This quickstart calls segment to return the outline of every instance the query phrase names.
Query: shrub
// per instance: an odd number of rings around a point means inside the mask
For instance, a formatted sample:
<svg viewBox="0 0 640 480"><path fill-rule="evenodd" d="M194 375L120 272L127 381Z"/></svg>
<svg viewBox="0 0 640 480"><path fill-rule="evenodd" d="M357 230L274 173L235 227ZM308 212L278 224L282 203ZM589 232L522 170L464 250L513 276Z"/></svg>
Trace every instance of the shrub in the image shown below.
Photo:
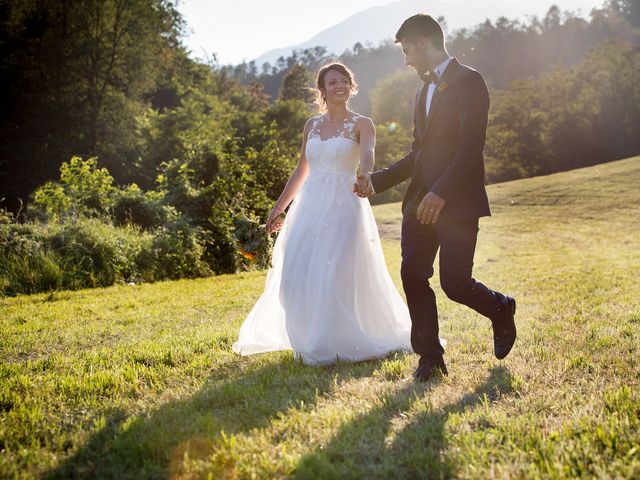
<svg viewBox="0 0 640 480"><path fill-rule="evenodd" d="M171 209L161 204L162 195L155 192L142 192L136 184L133 184L120 192L111 210L112 217L116 225L136 225L146 230L154 229L167 222L171 213Z"/></svg>
<svg viewBox="0 0 640 480"><path fill-rule="evenodd" d="M129 225L121 227L93 218L78 217L77 219L41 225L33 222L22 224L6 221L0 223L0 295L12 295L62 289L73 289L108 286L120 282L136 282L207 276L213 273L205 258L207 232L179 218L151 232L147 232L136 226Z"/></svg>
<svg viewBox="0 0 640 480"><path fill-rule="evenodd" d="M187 221L181 219L157 230L152 244L153 255L154 275L155 279L167 278L174 279L187 277L192 278L209 275L213 272L203 258L205 247L205 239L201 228L190 225Z"/></svg>
<svg viewBox="0 0 640 480"><path fill-rule="evenodd" d="M128 281L148 277L148 273L139 271L136 260L140 252L151 247L151 236L142 234L137 228L119 228L95 219L81 218L75 221L62 224L49 224L50 232L46 240L48 248L59 256L64 273L63 287L72 289L86 287L107 286L119 281Z"/></svg>
<svg viewBox="0 0 640 480"><path fill-rule="evenodd" d="M60 182L48 182L34 191L32 204L29 211L30 215L44 220L59 218L65 216L106 216L113 203L117 189L113 185L114 179L105 168L98 168L96 157L85 160L75 155L68 162L64 162L60 168Z"/></svg>
<svg viewBox="0 0 640 480"><path fill-rule="evenodd" d="M10 222L1 222L0 227L0 295L15 295L19 293L33 293L60 288L63 284L64 273L60 265L60 258L45 247L43 239L43 232L36 224L17 224Z"/></svg>

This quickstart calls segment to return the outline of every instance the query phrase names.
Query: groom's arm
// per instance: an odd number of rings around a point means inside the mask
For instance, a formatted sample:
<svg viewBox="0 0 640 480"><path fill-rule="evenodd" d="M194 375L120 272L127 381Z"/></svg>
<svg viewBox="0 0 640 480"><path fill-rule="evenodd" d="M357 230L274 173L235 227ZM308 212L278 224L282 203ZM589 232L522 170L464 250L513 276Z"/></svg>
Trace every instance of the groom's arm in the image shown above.
<svg viewBox="0 0 640 480"><path fill-rule="evenodd" d="M415 117L414 119L413 140L411 149L405 156L388 167L371 174L371 183L374 193L380 193L400 183L410 177L412 172L416 153L419 149L419 141L416 128ZM420 88L416 95L416 102L419 101Z"/></svg>
<svg viewBox="0 0 640 480"><path fill-rule="evenodd" d="M431 191L447 202L457 194L464 187L466 182L472 175L483 174L483 153L486 137L486 131L488 120L488 113L490 100L487 88L483 78L478 72L472 71L460 87L462 106L462 110L459 120L459 146L452 162L431 188Z"/></svg>

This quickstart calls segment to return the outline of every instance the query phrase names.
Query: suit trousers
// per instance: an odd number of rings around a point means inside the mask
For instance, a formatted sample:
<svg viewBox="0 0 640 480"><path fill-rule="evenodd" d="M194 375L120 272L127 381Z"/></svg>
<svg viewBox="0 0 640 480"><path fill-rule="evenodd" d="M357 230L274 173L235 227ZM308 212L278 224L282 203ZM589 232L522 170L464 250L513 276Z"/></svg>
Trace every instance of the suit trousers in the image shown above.
<svg viewBox="0 0 640 480"><path fill-rule="evenodd" d="M429 283L434 271L433 265L437 253L440 248L439 265L441 287L447 296L452 300L465 305L491 319L496 315L501 304L502 294L493 291L472 277L473 262L478 232L478 219L455 221L440 218L437 223L427 225L420 223L414 215L408 215L403 218L401 238L402 254L401 276L412 323L411 340L413 350L422 357L442 358L444 351L439 339L438 315L435 295Z"/></svg>

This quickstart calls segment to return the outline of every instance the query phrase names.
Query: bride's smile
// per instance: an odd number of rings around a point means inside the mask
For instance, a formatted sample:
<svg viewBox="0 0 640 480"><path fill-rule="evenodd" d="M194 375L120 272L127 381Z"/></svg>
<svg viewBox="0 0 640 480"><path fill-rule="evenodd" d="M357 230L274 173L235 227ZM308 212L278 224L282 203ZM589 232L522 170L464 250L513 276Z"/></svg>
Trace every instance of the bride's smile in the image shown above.
<svg viewBox="0 0 640 480"><path fill-rule="evenodd" d="M324 82L327 104L345 104L348 100L351 94L352 86L348 78L337 71L331 70L325 75Z"/></svg>

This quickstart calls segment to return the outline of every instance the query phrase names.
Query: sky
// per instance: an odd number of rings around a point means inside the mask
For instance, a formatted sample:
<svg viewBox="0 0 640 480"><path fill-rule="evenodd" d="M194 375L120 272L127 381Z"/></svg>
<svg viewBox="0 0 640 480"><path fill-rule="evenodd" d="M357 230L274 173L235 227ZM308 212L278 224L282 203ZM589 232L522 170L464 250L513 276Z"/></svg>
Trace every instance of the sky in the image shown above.
<svg viewBox="0 0 640 480"><path fill-rule="evenodd" d="M298 0L181 0L178 7L186 22L186 35L183 43L192 51L192 58L213 60L212 54L216 55L217 62L221 64L238 64L244 60L249 61L272 49L285 47L306 41L319 32L342 21L353 14L368 8L393 2L393 0L324 0L317 2ZM563 8L573 4L584 4L586 0L562 0L557 2ZM541 0L513 0L534 5L539 4ZM593 0L593 5L601 5L602 1ZM550 5L554 0L544 0ZM448 0L454 3L460 0Z"/></svg>
<svg viewBox="0 0 640 480"><path fill-rule="evenodd" d="M302 42L323 30L366 8L390 3L394 0L324 0L320 3L300 0L233 0L220 2L213 0L182 0L179 9L187 22L187 32L192 31L191 35L184 42L196 58L203 58L215 53L220 64L236 64L256 58L268 50ZM323 8L312 8L320 4Z"/></svg>

